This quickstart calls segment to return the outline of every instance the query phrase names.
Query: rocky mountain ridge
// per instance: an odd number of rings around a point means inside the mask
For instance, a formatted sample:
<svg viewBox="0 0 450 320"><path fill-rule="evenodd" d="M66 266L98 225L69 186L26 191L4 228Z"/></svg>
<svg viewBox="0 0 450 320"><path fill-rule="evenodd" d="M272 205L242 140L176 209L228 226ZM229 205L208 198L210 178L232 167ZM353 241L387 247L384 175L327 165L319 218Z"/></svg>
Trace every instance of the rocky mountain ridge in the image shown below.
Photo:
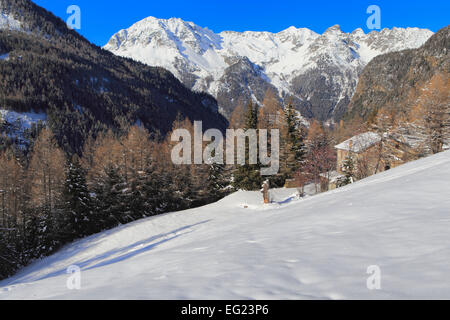
<svg viewBox="0 0 450 320"><path fill-rule="evenodd" d="M217 98L222 113L228 117L239 102L251 99L261 103L267 88L279 93L280 99L291 98L303 115L323 120L337 120L344 114L357 85L359 76L366 65L375 57L381 54L421 46L433 33L427 29L409 28L384 29L379 32L364 33L361 28L346 34L336 24L321 35L309 29L291 27L278 33L262 32L239 32L227 31L215 33L209 29L175 18L165 20L149 17L114 35L104 48L120 56L132 58L150 65L163 67L169 70L187 86L196 91L205 91Z"/></svg>

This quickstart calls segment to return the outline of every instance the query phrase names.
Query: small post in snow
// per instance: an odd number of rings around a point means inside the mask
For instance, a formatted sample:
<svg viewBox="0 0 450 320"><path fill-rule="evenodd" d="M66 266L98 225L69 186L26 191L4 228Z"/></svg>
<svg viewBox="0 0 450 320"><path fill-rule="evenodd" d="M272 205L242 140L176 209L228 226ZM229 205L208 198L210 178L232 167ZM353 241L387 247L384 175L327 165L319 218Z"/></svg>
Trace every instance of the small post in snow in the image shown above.
<svg viewBox="0 0 450 320"><path fill-rule="evenodd" d="M264 201L265 204L269 204L270 202L269 192L270 188L269 181L267 180L263 183L261 191L263 195Z"/></svg>

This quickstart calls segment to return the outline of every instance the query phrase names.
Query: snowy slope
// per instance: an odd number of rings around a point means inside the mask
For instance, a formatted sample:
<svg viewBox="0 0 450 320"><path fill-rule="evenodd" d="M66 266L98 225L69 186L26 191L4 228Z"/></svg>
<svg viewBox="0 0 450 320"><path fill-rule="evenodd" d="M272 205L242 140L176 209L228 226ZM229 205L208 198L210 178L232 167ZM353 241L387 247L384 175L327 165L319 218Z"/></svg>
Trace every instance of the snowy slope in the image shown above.
<svg viewBox="0 0 450 320"><path fill-rule="evenodd" d="M46 113L39 112L41 113L31 112L17 112L9 110L0 109L0 122L7 122L13 125L15 124L25 129L30 129L33 123L35 124L39 122L45 122L47 117Z"/></svg>
<svg viewBox="0 0 450 320"><path fill-rule="evenodd" d="M376 56L384 53L421 46L433 33L427 29L409 28L384 29L380 32L364 33L362 29L358 29L351 33L345 33L337 26L330 27L322 36L308 29L291 27L278 33L262 32L237 32L227 31L217 34L206 28L199 27L193 23L174 18L166 20L149 17L114 35L104 48L118 55L132 58L150 65L160 66L169 70L188 86L199 91L206 91L218 98L233 90L234 81L248 82L246 90L250 93L258 90L257 83L252 83L247 68L241 68L238 73L232 66L242 61L243 57L248 58L249 62L254 65L258 77L278 89L280 96L293 95L300 100L316 104L317 97L308 88L308 84L315 82L315 86L322 85L338 88L338 92L332 97L336 105L353 94L360 73L365 65ZM260 94L252 97L261 102L263 98ZM311 70L318 71L318 75L311 75ZM237 100L239 96L227 97L229 101L232 97ZM301 75L307 78L298 80ZM218 100L223 104L227 102Z"/></svg>
<svg viewBox="0 0 450 320"><path fill-rule="evenodd" d="M450 259L450 151L376 175L345 188L301 200L288 197L293 190L278 192L277 204L262 206L260 193L239 192L217 203L202 208L150 218L84 239L66 247L56 254L32 265L13 278L0 282L0 299L48 298L79 299L112 298L137 299L163 299L167 298L188 299L319 299L450 298L450 280L447 275ZM66 288L66 268L74 264L82 267L80 291L71 291ZM369 291L366 285L368 266L376 265L381 268L381 290Z"/></svg>
<svg viewBox="0 0 450 320"><path fill-rule="evenodd" d="M21 22L17 20L13 17L5 13L0 11L0 30L4 29L9 30L13 30L17 31L22 29L21 24Z"/></svg>
<svg viewBox="0 0 450 320"><path fill-rule="evenodd" d="M11 138L15 140L16 144L21 148L27 148L30 143L28 136L33 125L42 124L46 122L47 117L46 113L26 112L17 112L0 108L0 120L1 130L0 134L4 134Z"/></svg>

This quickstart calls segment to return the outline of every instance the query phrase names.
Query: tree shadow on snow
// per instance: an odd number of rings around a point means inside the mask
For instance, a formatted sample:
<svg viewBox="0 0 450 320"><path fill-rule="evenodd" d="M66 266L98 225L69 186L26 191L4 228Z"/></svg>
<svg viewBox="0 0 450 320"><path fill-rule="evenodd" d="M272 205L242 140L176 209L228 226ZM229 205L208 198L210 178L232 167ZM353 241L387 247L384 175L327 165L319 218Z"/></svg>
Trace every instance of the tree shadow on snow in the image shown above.
<svg viewBox="0 0 450 320"><path fill-rule="evenodd" d="M163 233L118 249L114 249L87 260L71 264L77 266L83 271L90 270L104 266L110 265L118 262L123 261L138 255L152 250L162 244L179 237L193 232L193 230L187 231L193 227L207 223L211 220L206 220L195 224L185 226L166 233ZM62 275L67 273L66 269L62 269L40 277L33 281L38 281ZM96 263L95 266L91 264Z"/></svg>

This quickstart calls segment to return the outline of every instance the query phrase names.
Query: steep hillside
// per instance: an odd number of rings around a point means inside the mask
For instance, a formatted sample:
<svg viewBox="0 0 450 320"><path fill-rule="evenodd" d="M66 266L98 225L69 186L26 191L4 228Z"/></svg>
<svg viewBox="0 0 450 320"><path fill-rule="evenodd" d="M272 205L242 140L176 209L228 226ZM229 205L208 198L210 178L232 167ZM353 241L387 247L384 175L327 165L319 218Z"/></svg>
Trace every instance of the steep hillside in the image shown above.
<svg viewBox="0 0 450 320"><path fill-rule="evenodd" d="M164 67L173 72L183 83L197 91L206 91L217 98L222 113L228 117L241 99L246 100L251 99L262 102L266 90L270 88L279 93L281 98L292 97L297 108L307 117L314 117L321 120L338 119L342 116L355 90L360 72L372 58L380 54L410 48L416 48L423 44L433 33L428 30L413 28L402 29L398 28L365 34L360 28L351 33L343 33L338 25L329 28L324 34L320 35L308 29L291 27L278 33L262 32L238 32L226 31L217 34L210 30L176 18L166 20L149 17L114 35L104 48L120 56L130 57L150 65Z"/></svg>
<svg viewBox="0 0 450 320"><path fill-rule="evenodd" d="M54 255L37 262L15 276L0 283L0 299L279 299L385 299L450 298L450 282L448 278L450 211L450 152L445 152L377 175L343 188L301 200L291 197L293 190L275 190L274 204L263 206L260 192L240 192L206 207L156 217L137 222L84 239L66 247ZM68 290L66 284L68 279L67 268L74 264L81 268L81 290ZM369 266L378 266L381 272L381 290L369 290L367 285Z"/></svg>
<svg viewBox="0 0 450 320"><path fill-rule="evenodd" d="M46 113L48 123L55 133L59 141L67 151L79 151L85 138L103 128L124 129L136 123L140 123L152 131L158 131L165 135L178 113L192 120L203 120L205 128L226 129L227 121L219 114L216 99L206 94L193 92L187 88L168 71L162 68L152 67L131 60L118 57L90 43L74 31L69 30L63 21L27 0L12 1L8 0L0 0L0 58L0 110L22 112Z"/></svg>
<svg viewBox="0 0 450 320"><path fill-rule="evenodd" d="M381 108L392 109L398 112L407 113L415 103L420 94L423 87L434 75L439 74L447 77L450 73L450 26L442 29L429 39L424 45L417 49L391 53L379 56L372 60L364 70L362 74L355 94L349 106L346 118L350 119L357 115L367 118L372 111Z"/></svg>

